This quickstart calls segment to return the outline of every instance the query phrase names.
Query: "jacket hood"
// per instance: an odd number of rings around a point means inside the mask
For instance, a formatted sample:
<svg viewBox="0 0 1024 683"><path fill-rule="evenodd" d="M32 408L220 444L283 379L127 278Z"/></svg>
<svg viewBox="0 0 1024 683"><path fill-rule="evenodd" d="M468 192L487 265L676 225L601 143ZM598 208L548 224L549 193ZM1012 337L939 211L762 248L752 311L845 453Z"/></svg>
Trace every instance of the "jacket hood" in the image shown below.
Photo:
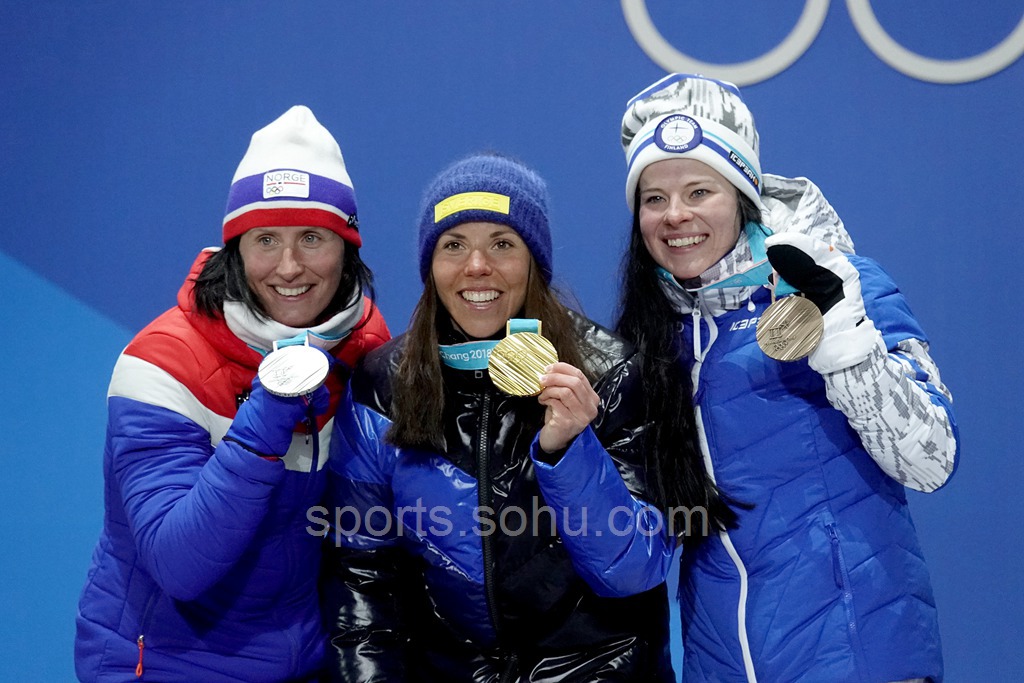
<svg viewBox="0 0 1024 683"><path fill-rule="evenodd" d="M809 235L831 244L845 253L854 253L853 241L836 212L817 186L805 177L790 178L765 173L762 198L766 211L762 219L765 225L775 233L784 232L797 232Z"/></svg>

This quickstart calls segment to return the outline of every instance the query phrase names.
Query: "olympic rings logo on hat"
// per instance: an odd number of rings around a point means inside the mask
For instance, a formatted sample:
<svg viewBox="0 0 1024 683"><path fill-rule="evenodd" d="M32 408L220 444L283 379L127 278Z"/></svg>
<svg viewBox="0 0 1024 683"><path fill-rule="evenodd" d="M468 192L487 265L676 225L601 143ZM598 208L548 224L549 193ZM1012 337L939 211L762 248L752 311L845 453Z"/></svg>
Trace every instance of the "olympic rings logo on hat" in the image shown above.
<svg viewBox="0 0 1024 683"><path fill-rule="evenodd" d="M663 37L654 25L646 6L646 0L621 0L624 17L631 32L638 44L651 59L669 72L707 73L740 86L761 82L781 73L803 55L818 35L828 12L829 0L806 0L801 15L792 31L778 46L760 57L742 63L720 64L702 62L680 52ZM846 0L846 6L856 30L869 49L881 60L900 73L923 81L946 84L964 83L983 79L1004 69L1016 61L1024 52L1024 17L1004 40L984 53L965 59L944 60L927 58L908 50L892 38L879 23L868 0Z"/></svg>
<svg viewBox="0 0 1024 683"><path fill-rule="evenodd" d="M702 129L696 120L684 114L676 114L667 117L658 125L654 133L654 142L661 149L668 152L680 153L690 150L702 143L703 136Z"/></svg>

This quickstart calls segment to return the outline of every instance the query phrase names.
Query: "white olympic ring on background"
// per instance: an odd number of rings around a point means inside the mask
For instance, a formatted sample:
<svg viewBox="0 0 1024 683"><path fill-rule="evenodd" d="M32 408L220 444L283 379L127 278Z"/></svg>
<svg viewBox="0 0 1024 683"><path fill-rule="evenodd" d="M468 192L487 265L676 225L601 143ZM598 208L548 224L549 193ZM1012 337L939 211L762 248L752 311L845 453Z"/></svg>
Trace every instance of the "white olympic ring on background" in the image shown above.
<svg viewBox="0 0 1024 683"><path fill-rule="evenodd" d="M660 66L670 72L702 73L743 86L766 80L782 72L803 55L818 35L828 12L830 0L807 0L795 27L781 43L764 55L744 62L725 64L702 62L680 52L663 37L654 25L644 0L621 0L624 17L633 37L648 56ZM984 53L964 59L943 60L924 57L907 49L893 39L879 23L868 0L846 0L846 6L856 30L870 50L885 63L897 71L913 78L933 83L954 84L980 80L1000 71L1016 61L1024 52L1024 17L1004 40Z"/></svg>

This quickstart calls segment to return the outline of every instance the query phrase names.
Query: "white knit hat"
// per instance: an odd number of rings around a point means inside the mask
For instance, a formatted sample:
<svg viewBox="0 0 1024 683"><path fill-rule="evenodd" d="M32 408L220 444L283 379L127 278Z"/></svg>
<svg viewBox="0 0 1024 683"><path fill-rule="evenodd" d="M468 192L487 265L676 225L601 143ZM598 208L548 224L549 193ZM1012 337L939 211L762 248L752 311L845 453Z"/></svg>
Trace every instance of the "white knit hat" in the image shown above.
<svg viewBox="0 0 1024 683"><path fill-rule="evenodd" d="M312 226L331 230L356 247L361 247L354 191L339 145L327 129L320 124L308 107L298 105L291 108L280 117L252 135L250 144L233 177L223 224L224 243L251 229L259 227Z"/></svg>
<svg viewBox="0 0 1024 683"><path fill-rule="evenodd" d="M699 160L716 170L761 208L760 194L762 183L759 155L759 140L753 117L734 84L697 75L673 73L659 80L629 100L622 122L622 145L626 155L627 167L626 197L629 208L633 210L639 177L646 167L658 161L681 157Z"/></svg>

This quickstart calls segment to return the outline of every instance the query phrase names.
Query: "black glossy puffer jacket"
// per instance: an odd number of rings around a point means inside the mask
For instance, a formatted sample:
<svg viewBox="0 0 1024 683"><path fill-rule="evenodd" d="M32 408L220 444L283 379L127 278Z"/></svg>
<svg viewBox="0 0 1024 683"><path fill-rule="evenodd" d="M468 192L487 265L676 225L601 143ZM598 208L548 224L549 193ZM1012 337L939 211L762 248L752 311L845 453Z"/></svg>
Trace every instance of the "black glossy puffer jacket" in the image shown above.
<svg viewBox="0 0 1024 683"><path fill-rule="evenodd" d="M332 675L342 681L520 681L524 682L671 681L666 590L655 578L672 552L661 543L612 536L611 529L622 530L647 497L642 455L635 446L645 427L638 417L640 378L630 350L610 332L585 319L577 319L581 335L593 352L590 361L602 405L598 418L570 446L555 467L535 460L543 409L533 397L511 397L496 390L484 371L443 369L446 393L444 453L396 447L385 442L391 399L390 386L406 337L399 337L368 356L353 378L349 401L338 410L330 460L332 533L325 559L325 613L331 638ZM551 486L562 466L572 479ZM620 517L609 525L607 512L618 505Z"/></svg>

